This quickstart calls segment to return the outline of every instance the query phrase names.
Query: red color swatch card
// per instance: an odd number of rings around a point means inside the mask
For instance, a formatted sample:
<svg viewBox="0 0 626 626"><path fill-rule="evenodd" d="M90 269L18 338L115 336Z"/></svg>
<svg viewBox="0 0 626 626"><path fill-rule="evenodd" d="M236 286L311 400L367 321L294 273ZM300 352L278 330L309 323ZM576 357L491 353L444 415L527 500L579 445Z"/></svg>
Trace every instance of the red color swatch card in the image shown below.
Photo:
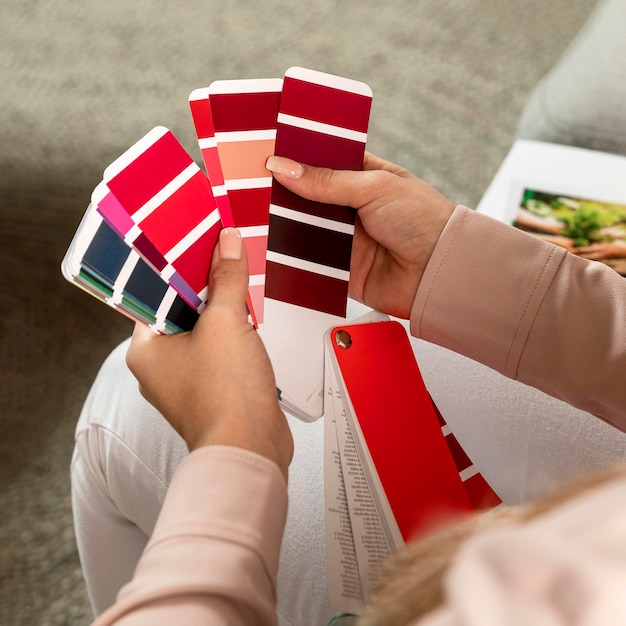
<svg viewBox="0 0 626 626"><path fill-rule="evenodd" d="M263 302L265 287L265 271L272 176L265 167L266 159L274 153L277 117L283 79L265 79L223 80L214 82L207 88L194 91L190 97L190 104L201 150L215 197L222 213L222 204L226 206L235 226L239 227L247 251L250 274L249 295L257 328L263 329Z"/></svg>
<svg viewBox="0 0 626 626"><path fill-rule="evenodd" d="M473 509L479 511L486 511L500 506L502 501L479 471L456 438L435 404L433 402L433 407L438 419L444 437L454 461L460 477Z"/></svg>
<svg viewBox="0 0 626 626"><path fill-rule="evenodd" d="M292 414L309 421L319 418L323 411L323 338L329 328L345 320L351 251L356 213L353 209L308 201L292 194L274 180L272 185L265 290L263 339L273 364L283 407ZM310 165L357 170L362 169L372 95L370 88L364 83L311 70L296 67L288 70L284 77L278 116L275 153Z"/></svg>
<svg viewBox="0 0 626 626"><path fill-rule="evenodd" d="M471 500L429 394L425 387L406 331L399 322L378 320L370 318L361 323L333 328L326 338L325 371L325 500L329 593L331 604L336 610L359 614L379 579L381 563L392 553L402 549L407 541L435 527L438 522L465 515L476 508ZM496 494L487 506L499 504Z"/></svg>
<svg viewBox="0 0 626 626"><path fill-rule="evenodd" d="M158 264L160 260L146 255L145 240L162 258L167 265L158 268L166 282L176 272L202 303L206 302L208 273L212 252L222 226L218 209L207 178L169 130L163 127L156 127L117 159L104 172L104 183L116 202L117 216L125 214L131 221L123 225L118 220L117 229L127 229L123 238L140 252L150 264ZM103 198L93 198L94 204L102 207Z"/></svg>

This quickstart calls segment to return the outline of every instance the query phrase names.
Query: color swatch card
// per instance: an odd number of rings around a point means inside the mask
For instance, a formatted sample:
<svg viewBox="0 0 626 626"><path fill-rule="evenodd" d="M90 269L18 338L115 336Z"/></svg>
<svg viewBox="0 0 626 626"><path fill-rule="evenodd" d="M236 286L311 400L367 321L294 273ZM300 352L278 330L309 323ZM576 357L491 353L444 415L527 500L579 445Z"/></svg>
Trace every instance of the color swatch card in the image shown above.
<svg viewBox="0 0 626 626"><path fill-rule="evenodd" d="M67 279L134 320L145 323L157 332L174 333L191 329L205 305L207 296L207 281L212 252L222 226L208 180L168 129L157 126L127 150L104 171L104 179L93 191L92 200L63 260L62 271Z"/></svg>
<svg viewBox="0 0 626 626"><path fill-rule="evenodd" d="M397 322L370 319L366 322L333 328L326 340L325 389L324 478L329 592L331 604L336 610L359 614L379 580L381 563L391 554L403 548L405 542L433 528L438 522L465 515L471 510L492 508L501 504L499 499L469 460L445 424L443 429L438 413L425 387L405 328Z"/></svg>
<svg viewBox="0 0 626 626"><path fill-rule="evenodd" d="M91 197L91 203L107 223L124 242L142 256L145 262L168 284L174 287L185 301L196 310L201 310L203 306L202 294L198 294L194 290L167 261L164 256L145 235L136 231L133 222L104 182L101 182L94 190Z"/></svg>
<svg viewBox="0 0 626 626"><path fill-rule="evenodd" d="M356 213L354 209L323 204L306 200L289 192L274 180L271 195L266 273L263 339L274 367L283 407L305 420L319 419L323 411L323 337L329 328L345 319L352 243ZM358 170L362 168L372 97L371 89L363 83L298 67L287 70L284 77L277 121L275 153L309 165Z"/></svg>
<svg viewBox="0 0 626 626"><path fill-rule="evenodd" d="M278 109L283 79L215 80L208 88L196 90L190 95L190 106L202 155L211 185L221 214L231 216L232 224L240 229L247 252L250 275L249 291L251 312L257 328L263 327L263 303L265 288L265 271L272 175L265 167L266 158L274 153Z"/></svg>
<svg viewBox="0 0 626 626"><path fill-rule="evenodd" d="M208 272L212 252L222 226L218 209L206 176L169 130L163 127L156 127L109 166L104 173L104 183L115 199L125 220L119 229L128 228L123 237L161 271L170 276L177 273L191 289L200 303L206 301ZM158 259L148 256L141 244L146 241L159 255ZM103 202L98 198L99 206Z"/></svg>

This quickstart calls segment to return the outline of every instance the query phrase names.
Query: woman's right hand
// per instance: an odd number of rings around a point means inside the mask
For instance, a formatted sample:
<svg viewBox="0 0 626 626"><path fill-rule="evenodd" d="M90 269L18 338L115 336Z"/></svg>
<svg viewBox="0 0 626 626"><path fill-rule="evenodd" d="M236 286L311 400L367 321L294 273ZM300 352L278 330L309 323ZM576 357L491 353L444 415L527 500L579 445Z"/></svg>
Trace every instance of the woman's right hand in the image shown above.
<svg viewBox="0 0 626 626"><path fill-rule="evenodd" d="M454 205L431 186L404 169L367 152L363 171L333 170L304 165L283 157L270 156L266 166L280 183L294 193L311 200L356 208L358 213L353 244L350 274L350 296L377 310L398 317L408 319L422 274L443 229L454 209Z"/></svg>

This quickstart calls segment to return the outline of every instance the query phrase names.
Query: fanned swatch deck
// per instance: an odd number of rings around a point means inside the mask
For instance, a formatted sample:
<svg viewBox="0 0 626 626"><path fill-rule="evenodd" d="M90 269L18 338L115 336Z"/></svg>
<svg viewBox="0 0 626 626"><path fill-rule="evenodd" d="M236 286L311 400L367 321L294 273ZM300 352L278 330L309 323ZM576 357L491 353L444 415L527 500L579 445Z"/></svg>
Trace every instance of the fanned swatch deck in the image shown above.
<svg viewBox="0 0 626 626"><path fill-rule="evenodd" d="M189 330L206 304L211 255L222 227L239 227L248 254L250 278L247 302L250 317L261 335L272 360L284 408L306 420L321 418L323 407L323 337L331 326L345 320L352 241L356 216L354 209L307 201L290 193L274 180L264 163L271 154L289 157L309 165L358 170L362 168L372 97L371 89L361 82L294 66L280 79L219 80L190 94L189 103L205 171L200 168L167 128L155 127L105 169L103 179L92 194L91 203L64 260L64 276L119 311L165 334Z"/></svg>

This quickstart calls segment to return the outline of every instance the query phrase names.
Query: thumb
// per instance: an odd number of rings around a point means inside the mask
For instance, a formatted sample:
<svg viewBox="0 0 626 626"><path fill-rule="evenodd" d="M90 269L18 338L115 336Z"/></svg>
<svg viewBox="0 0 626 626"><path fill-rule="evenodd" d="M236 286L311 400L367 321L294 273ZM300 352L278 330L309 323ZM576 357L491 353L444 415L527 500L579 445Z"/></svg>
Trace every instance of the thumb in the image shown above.
<svg viewBox="0 0 626 626"><path fill-rule="evenodd" d="M372 171L336 170L302 164L286 157L270 156L266 163L266 168L271 171L278 182L295 194L314 201L342 206L348 206L358 209L365 205L372 198L372 185L376 184L376 172Z"/></svg>
<svg viewBox="0 0 626 626"><path fill-rule="evenodd" d="M220 231L219 239L214 251L209 277L209 293L208 306L224 306L231 307L234 311L245 310L245 303L249 279L246 251L240 233L238 229L228 227Z"/></svg>
<svg viewBox="0 0 626 626"><path fill-rule="evenodd" d="M126 354L126 362L133 375L138 379L143 373L143 368L146 362L144 356L146 350L149 350L152 342L160 336L150 329L143 323L136 322L130 344Z"/></svg>

